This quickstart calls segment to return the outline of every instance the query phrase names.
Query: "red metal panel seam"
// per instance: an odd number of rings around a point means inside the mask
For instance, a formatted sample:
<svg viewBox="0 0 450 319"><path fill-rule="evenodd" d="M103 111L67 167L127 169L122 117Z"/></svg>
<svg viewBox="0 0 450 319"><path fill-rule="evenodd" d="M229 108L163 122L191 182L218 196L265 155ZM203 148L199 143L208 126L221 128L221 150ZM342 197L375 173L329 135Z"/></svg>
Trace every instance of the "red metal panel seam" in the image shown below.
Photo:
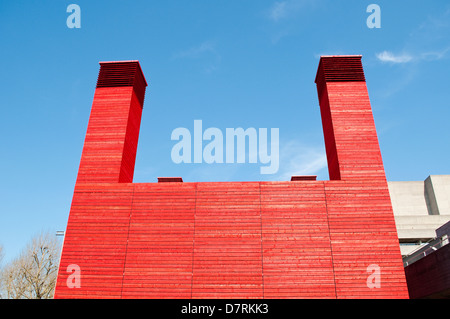
<svg viewBox="0 0 450 319"><path fill-rule="evenodd" d="M198 183L195 183L195 190L194 199L195 197L194 206L194 215L193 230L193 234L192 257L192 265L191 284L191 299L193 299L193 285L194 269L194 265L195 247L195 225L196 217L197 199L197 189Z"/></svg>
<svg viewBox="0 0 450 319"><path fill-rule="evenodd" d="M132 195L130 209L130 213L128 221L129 221L128 229L127 234L127 240L125 250L125 255L123 269L122 277L121 292L120 297L121 295L121 299L123 299L123 289L125 272L126 268L127 254L129 240L130 230L132 219L132 215L134 199L135 191L135 184L133 183L132 191Z"/></svg>
<svg viewBox="0 0 450 319"><path fill-rule="evenodd" d="M336 299L338 298L337 294L336 285L336 278L334 266L333 250L331 236L331 232L329 220L329 216L327 203L326 184L327 183L323 182L322 181L324 194L325 200L325 204L327 220L328 230L329 239L331 258L332 266L334 282L335 297Z"/></svg>
<svg viewBox="0 0 450 319"><path fill-rule="evenodd" d="M261 183L258 183L259 187L259 193L260 219L260 223L261 243L261 265L262 285L262 295L263 299L265 298L264 289L264 262L263 243L263 238L262 219L262 214L261 189Z"/></svg>

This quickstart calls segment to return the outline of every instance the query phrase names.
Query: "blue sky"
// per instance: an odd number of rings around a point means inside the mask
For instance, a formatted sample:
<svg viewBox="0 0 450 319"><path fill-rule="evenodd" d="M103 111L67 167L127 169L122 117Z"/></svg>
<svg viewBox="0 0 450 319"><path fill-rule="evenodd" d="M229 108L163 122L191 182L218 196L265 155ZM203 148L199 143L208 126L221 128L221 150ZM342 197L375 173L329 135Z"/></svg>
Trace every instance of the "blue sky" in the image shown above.
<svg viewBox="0 0 450 319"><path fill-rule="evenodd" d="M319 179L328 179L319 107L314 80L320 55L361 53L388 181L423 180L430 174L450 174L450 132L448 124L450 116L450 5L447 0L413 1L254 0L132 1L26 1L0 1L0 92L1 102L0 135L2 173L0 179L0 245L4 246L5 262L16 256L34 234L43 230L65 230L100 61L139 59L149 85L144 106L134 182L155 182L159 176L182 176L185 181L213 181L287 180L294 174L317 175ZM169 138L176 127L186 127L192 131L195 119L202 119L203 127L230 128L280 128L280 169L276 175L260 175L260 164L173 164L170 155L174 142ZM68 29L66 7L73 2L81 7L81 29ZM366 7L373 2L381 7L381 29L368 29Z"/></svg>

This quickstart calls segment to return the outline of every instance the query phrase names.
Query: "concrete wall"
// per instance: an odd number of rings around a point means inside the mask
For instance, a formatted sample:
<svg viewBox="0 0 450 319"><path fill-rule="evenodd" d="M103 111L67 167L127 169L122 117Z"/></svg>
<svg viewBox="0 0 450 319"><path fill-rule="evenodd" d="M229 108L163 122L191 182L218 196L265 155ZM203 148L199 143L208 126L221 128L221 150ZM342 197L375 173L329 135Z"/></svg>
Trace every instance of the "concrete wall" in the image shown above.
<svg viewBox="0 0 450 319"><path fill-rule="evenodd" d="M399 238L401 242L416 241L426 241L437 236L436 233L436 229L437 229L450 220L450 216L429 215L427 216L395 216L396 225Z"/></svg>
<svg viewBox="0 0 450 319"><path fill-rule="evenodd" d="M434 205L432 214L441 215L450 215L450 175L432 175L427 178L425 184L427 185L427 189L432 188L433 190L434 198L433 207ZM430 201L433 201L433 198L430 198Z"/></svg>
<svg viewBox="0 0 450 319"><path fill-rule="evenodd" d="M450 221L450 175L431 175L425 181L389 182L388 185L400 243L402 255L406 255L419 248L421 243L436 237L436 229Z"/></svg>
<svg viewBox="0 0 450 319"><path fill-rule="evenodd" d="M400 244L401 254L405 257L404 261L409 263L405 270L410 298L450 298L450 246L448 242L450 231L450 175L431 175L422 182L389 182L389 188ZM438 239L430 241L433 237ZM433 248L438 250L433 252ZM430 244L425 245L426 241Z"/></svg>
<svg viewBox="0 0 450 319"><path fill-rule="evenodd" d="M409 181L407 182L389 182L389 190L392 204L395 216L424 216L428 215L428 209L426 201L424 186L424 181Z"/></svg>

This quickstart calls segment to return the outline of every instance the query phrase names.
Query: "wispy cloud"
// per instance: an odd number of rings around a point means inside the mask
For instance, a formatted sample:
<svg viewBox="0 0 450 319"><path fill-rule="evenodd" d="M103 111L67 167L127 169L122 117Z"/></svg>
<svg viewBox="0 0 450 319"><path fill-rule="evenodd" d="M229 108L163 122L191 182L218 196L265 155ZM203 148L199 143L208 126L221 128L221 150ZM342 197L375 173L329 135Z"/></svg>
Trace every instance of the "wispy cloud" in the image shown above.
<svg viewBox="0 0 450 319"><path fill-rule="evenodd" d="M286 180L290 180L291 176L296 175L325 175L326 173L324 169L327 167L327 161L325 151L324 149L320 147L307 145L297 140L291 140L286 142L283 142L280 151L280 168L278 174L273 176L273 180L278 180L282 181Z"/></svg>
<svg viewBox="0 0 450 319"><path fill-rule="evenodd" d="M389 98L400 92L409 86L416 78L419 73L417 68L413 67L409 68L404 68L403 72L399 72L397 76L391 78L385 81L385 86L381 88L377 93L379 97L384 98Z"/></svg>
<svg viewBox="0 0 450 319"><path fill-rule="evenodd" d="M422 60L431 61L440 60L446 57L450 51L450 47L447 47L447 48L440 50L431 51L425 52L420 54L420 59Z"/></svg>
<svg viewBox="0 0 450 319"><path fill-rule="evenodd" d="M201 45L194 46L188 49L178 52L173 55L173 58L199 58L209 53L218 56L218 54L213 43L208 41L200 44Z"/></svg>
<svg viewBox="0 0 450 319"><path fill-rule="evenodd" d="M401 53L394 53L391 51L386 50L376 54L378 60L385 63L400 64L415 62L415 63L440 60L446 58L450 55L450 47L448 44L450 40L450 6L448 6L447 10L443 10L441 14L437 16L430 16L424 21L418 25L418 27L411 31L403 46Z"/></svg>
<svg viewBox="0 0 450 319"><path fill-rule="evenodd" d="M273 2L271 6L264 10L263 15L266 20L270 22L268 29L271 41L274 45L282 39L302 31L302 22L298 20L303 16L311 12L311 10L315 9L323 3L319 0L284 0Z"/></svg>
<svg viewBox="0 0 450 319"><path fill-rule="evenodd" d="M450 51L450 47L440 50L430 51L413 54L409 53L395 54L389 51L384 51L380 53L376 54L377 59L382 62L386 62L396 64L400 64L412 62L427 61L433 61L440 60L446 57Z"/></svg>
<svg viewBox="0 0 450 319"><path fill-rule="evenodd" d="M278 1L273 4L268 11L268 18L272 21L277 22L284 19L288 18L294 15L307 5L313 4L315 2L312 0L287 0L283 1Z"/></svg>
<svg viewBox="0 0 450 319"><path fill-rule="evenodd" d="M426 20L425 20L414 30L410 34L411 38L415 38L419 37L426 38L427 42L432 41L439 41L442 37L443 33L449 33L447 32L450 27L450 20L449 22L450 14L450 5L447 5L447 10L441 10L440 15L428 16Z"/></svg>
<svg viewBox="0 0 450 319"><path fill-rule="evenodd" d="M397 55L391 52L387 51L383 51L383 52L376 54L377 59L381 61L382 62L388 62L396 64L412 62L413 58L411 55L405 53L401 54L397 54Z"/></svg>
<svg viewBox="0 0 450 319"><path fill-rule="evenodd" d="M201 62L204 64L203 69L203 73L211 73L217 70L221 61L221 56L216 48L216 44L210 41L205 41L199 45L191 47L173 54L172 59L186 59L205 60Z"/></svg>
<svg viewBox="0 0 450 319"><path fill-rule="evenodd" d="M272 7L269 12L269 17L271 20L276 22L277 21L287 16L287 1L283 1L285 2L276 2Z"/></svg>

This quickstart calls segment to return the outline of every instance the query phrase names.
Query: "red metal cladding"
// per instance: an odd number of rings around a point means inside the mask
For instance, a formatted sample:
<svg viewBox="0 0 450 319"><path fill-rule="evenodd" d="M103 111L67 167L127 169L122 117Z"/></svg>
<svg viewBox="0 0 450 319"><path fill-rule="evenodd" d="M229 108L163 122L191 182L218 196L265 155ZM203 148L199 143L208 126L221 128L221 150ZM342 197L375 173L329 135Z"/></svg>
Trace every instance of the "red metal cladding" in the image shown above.
<svg viewBox="0 0 450 319"><path fill-rule="evenodd" d="M146 82L138 61L102 62L69 217L54 298L380 298L408 298L408 294L393 214L360 56L321 57L316 80L321 110L330 176L330 181L317 181L314 176L295 176L288 182L183 183L181 178L159 178L158 183L132 184ZM69 265L79 266L80 287L69 285L74 276ZM379 286L370 285L373 266L378 267Z"/></svg>

